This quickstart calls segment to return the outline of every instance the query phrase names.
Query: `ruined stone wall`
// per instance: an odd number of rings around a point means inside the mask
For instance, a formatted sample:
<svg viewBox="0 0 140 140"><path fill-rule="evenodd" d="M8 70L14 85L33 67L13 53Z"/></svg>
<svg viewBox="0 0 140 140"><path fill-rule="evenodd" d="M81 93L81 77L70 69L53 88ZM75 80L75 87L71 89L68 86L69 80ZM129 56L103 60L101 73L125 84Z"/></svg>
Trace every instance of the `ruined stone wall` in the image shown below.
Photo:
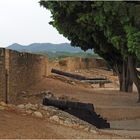
<svg viewBox="0 0 140 140"><path fill-rule="evenodd" d="M5 85L6 80L5 77L6 79L5 75L6 71L5 70L5 49L1 48L0 51L0 99L4 101L5 99L5 93L4 95L5 91L5 87L6 83Z"/></svg>
<svg viewBox="0 0 140 140"><path fill-rule="evenodd" d="M5 74L6 69L7 69L8 75L8 83L7 81L8 86L7 91L8 89L8 101L11 103L15 101L18 97L19 93L21 93L21 91L25 91L30 86L35 83L39 82L45 75L46 77L47 65L47 58L39 55L36 55L28 53L20 53L15 51L2 49L4 53L0 53L1 64L0 67L0 98L2 101L2 95L5 95L5 84L6 86L5 79L6 75Z"/></svg>
<svg viewBox="0 0 140 140"><path fill-rule="evenodd" d="M84 58L76 57L78 58L65 59L68 61L67 68L69 71L74 71L80 69L84 69L99 68L103 68L104 67L105 68L106 67L106 63L103 61L105 60L93 58Z"/></svg>
<svg viewBox="0 0 140 140"><path fill-rule="evenodd" d="M15 99L15 96L18 97L18 93L25 90L30 86L35 83L39 82L46 74L46 70L47 60L45 57L37 55L26 53L21 53L14 51L9 51L9 95L9 100L11 101Z"/></svg>
<svg viewBox="0 0 140 140"><path fill-rule="evenodd" d="M6 96L6 91L7 89L8 97L8 101L11 103L18 99L20 95L21 91L25 91L32 85L40 81L43 77L51 74L51 69L54 68L62 70L72 72L70 71L75 71L79 69L86 69L95 68L106 67L106 65L104 61L100 59L88 58L71 58L73 57L62 59L64 60L54 61L48 62L48 59L44 56L27 53L20 53L15 51L4 49L0 49L0 100L4 100L5 102ZM7 83L6 81L6 70L8 74ZM7 87L6 89L6 85L8 85Z"/></svg>
<svg viewBox="0 0 140 140"><path fill-rule="evenodd" d="M51 74L51 69L54 68L61 70L67 71L72 72L70 71L75 71L81 69L85 69L100 68L106 68L107 66L105 61L101 59L92 58L88 58L72 57L68 57L70 58L66 58L58 61L50 61L49 64L48 71L48 75Z"/></svg>

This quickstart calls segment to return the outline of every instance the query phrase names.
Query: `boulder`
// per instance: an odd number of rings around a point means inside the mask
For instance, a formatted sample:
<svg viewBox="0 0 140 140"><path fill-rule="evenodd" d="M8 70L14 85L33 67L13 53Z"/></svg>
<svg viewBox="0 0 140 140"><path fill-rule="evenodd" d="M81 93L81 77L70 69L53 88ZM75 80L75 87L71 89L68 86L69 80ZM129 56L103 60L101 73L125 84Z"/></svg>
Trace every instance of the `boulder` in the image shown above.
<svg viewBox="0 0 140 140"><path fill-rule="evenodd" d="M41 112L37 111L33 112L33 114L34 116L39 118L43 118L43 116Z"/></svg>

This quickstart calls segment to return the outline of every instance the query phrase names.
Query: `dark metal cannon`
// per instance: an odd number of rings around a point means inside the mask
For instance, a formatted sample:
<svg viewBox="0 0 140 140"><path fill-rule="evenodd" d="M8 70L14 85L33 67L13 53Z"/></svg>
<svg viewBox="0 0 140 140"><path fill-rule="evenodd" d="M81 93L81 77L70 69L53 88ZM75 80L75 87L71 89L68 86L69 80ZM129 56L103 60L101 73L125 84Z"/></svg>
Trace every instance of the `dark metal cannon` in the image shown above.
<svg viewBox="0 0 140 140"><path fill-rule="evenodd" d="M79 80L106 80L106 78L104 77L98 77L90 78L77 74L66 72L60 70L54 69L52 68L51 72L57 74L68 77Z"/></svg>
<svg viewBox="0 0 140 140"><path fill-rule="evenodd" d="M94 125L98 128L110 128L110 124L106 121L108 120L103 119L100 115L96 114L96 112L95 112L93 104L89 103L74 102L66 100L67 101L63 100L52 99L45 97L43 100L43 105L49 106L53 106L58 108L64 111L69 113L70 114L75 116L82 120L83 120L89 123Z"/></svg>

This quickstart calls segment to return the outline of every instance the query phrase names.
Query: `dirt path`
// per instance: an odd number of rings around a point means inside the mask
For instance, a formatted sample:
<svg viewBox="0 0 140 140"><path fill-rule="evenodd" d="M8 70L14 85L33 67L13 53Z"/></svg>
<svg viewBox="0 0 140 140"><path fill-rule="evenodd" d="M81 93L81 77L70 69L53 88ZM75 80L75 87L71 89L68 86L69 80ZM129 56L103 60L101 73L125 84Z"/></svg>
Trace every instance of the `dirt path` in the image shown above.
<svg viewBox="0 0 140 140"><path fill-rule="evenodd" d="M64 138L63 136L58 133L53 131L53 129L49 127L50 125L51 124L47 122L43 123L45 122L39 119L33 118L32 118L25 116L20 115L22 114L18 114L14 112L4 111L0 111L0 117L1 115L0 124L0 138L10 138L14 139L25 138L58 138Z"/></svg>
<svg viewBox="0 0 140 140"><path fill-rule="evenodd" d="M128 120L114 121L110 121L111 127L111 128L116 129L130 130L140 131L140 119L137 119L133 120Z"/></svg>
<svg viewBox="0 0 140 140"><path fill-rule="evenodd" d="M36 85L31 87L29 91L27 92L34 94L38 94L40 91L47 90L51 91L55 96L62 96L64 95L78 100L82 102L86 102L93 103L96 111L103 116L103 117L108 119L109 120L116 120L129 119L133 119L140 118L140 104L136 103L137 98L137 94L135 93L131 94L127 93L120 93L119 91L115 90L106 90L108 89L102 90L98 90L90 88L85 88L78 85L73 85L57 80L50 78L46 78ZM23 100L19 100L20 104L22 102L26 102L30 101L35 102L42 103L42 98L37 98L31 97L31 98Z"/></svg>
<svg viewBox="0 0 140 140"><path fill-rule="evenodd" d="M133 139L140 139L140 131L134 130L103 130L101 131L105 132L109 133L107 132L119 135L126 138Z"/></svg>
<svg viewBox="0 0 140 140"><path fill-rule="evenodd" d="M116 135L104 132L98 133L100 134L91 133L80 130L75 129L68 127L63 126L52 123L45 119L39 119L29 116L22 115L16 112L10 111L0 111L0 138L6 139L10 138L15 139L40 139L38 138L45 139L55 139L62 138L60 139L69 138L92 138L121 138L120 136L116 136Z"/></svg>
<svg viewBox="0 0 140 140"><path fill-rule="evenodd" d="M130 94L126 93L120 93L119 91L115 90L111 90L106 88L102 89L90 88L86 88L80 85L67 83L67 82L56 79L49 78L45 78L45 79L41 81L37 84L33 86L28 89L27 94L29 93L33 95L31 97L18 100L17 104L26 102L37 103L42 103L42 97L35 97L34 94L38 94L42 91L50 91L56 96L64 96L64 95L78 100L82 102L86 102L93 103L95 108L96 112L100 114L110 122L111 122L111 125L112 129L108 130L104 130L102 131L120 135L124 137L135 138L140 138L140 129L139 131L140 126L139 121L137 122L135 121L140 119L140 104L136 103L137 98L137 94L135 93ZM78 130L73 130L75 129L68 128L61 126L53 125L45 122L49 127L45 129L45 126L39 125L40 128L44 130L43 136L38 134L39 135L35 137L38 138L55 138L53 137L62 138L105 138L109 137L102 134L97 136L85 133ZM44 124L45 123L41 119L41 122L35 122L38 123ZM38 125L38 124L33 125L33 129L35 129L34 127ZM34 134L31 133L31 137L34 137ZM40 130L34 130L38 132ZM55 132L55 134L54 134L50 132ZM28 135L25 136L28 137ZM23 130L25 129L24 127ZM114 129L116 130L111 130ZM42 132L41 130L40 133ZM46 134L49 133L48 135Z"/></svg>

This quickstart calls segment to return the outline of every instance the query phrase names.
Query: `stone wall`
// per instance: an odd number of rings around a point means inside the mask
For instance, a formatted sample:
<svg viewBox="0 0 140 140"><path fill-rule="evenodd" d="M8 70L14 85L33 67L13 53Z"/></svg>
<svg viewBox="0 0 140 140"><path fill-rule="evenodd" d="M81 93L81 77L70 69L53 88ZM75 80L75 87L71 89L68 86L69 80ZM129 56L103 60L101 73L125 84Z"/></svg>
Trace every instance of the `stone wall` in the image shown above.
<svg viewBox="0 0 140 140"><path fill-rule="evenodd" d="M87 58L74 58L72 57L57 61L48 61L47 57L44 56L27 53L20 53L16 51L9 50L0 48L0 100L6 100L6 96L9 103L15 102L13 101L17 100L21 93L21 92L26 90L32 85L40 81L43 77L51 74L51 69L54 68L66 71L75 71L79 69L88 69L95 68L106 67L106 66L105 62L101 59ZM8 75L7 82L6 81L6 71ZM9 96L7 96L6 95L6 90L7 90L7 95ZM7 84L7 88L6 87Z"/></svg>
<svg viewBox="0 0 140 140"><path fill-rule="evenodd" d="M2 68L0 71L0 83L2 83L0 86L1 92L0 90L0 95L5 95L5 87L4 89L5 83L4 84L5 78L5 71L7 68L8 76L8 96L8 100L9 102L13 102L17 99L19 94L21 91L25 91L30 86L35 83L39 82L45 75L46 77L47 65L47 58L39 55L36 55L28 53L20 53L15 51L2 49L5 51L2 62Z"/></svg>
<svg viewBox="0 0 140 140"><path fill-rule="evenodd" d="M51 69L54 68L61 70L67 71L70 72L75 71L79 69L85 69L100 68L107 68L106 62L102 59L91 58L87 58L73 57L68 57L70 58L66 58L58 61L50 61L48 65L49 65L48 69L47 73L48 71L48 75L51 74Z"/></svg>
<svg viewBox="0 0 140 140"><path fill-rule="evenodd" d="M0 99L4 101L5 99L5 93L4 95L5 91L5 87L6 83L5 85L6 80L5 73L6 73L5 66L5 49L0 49Z"/></svg>

